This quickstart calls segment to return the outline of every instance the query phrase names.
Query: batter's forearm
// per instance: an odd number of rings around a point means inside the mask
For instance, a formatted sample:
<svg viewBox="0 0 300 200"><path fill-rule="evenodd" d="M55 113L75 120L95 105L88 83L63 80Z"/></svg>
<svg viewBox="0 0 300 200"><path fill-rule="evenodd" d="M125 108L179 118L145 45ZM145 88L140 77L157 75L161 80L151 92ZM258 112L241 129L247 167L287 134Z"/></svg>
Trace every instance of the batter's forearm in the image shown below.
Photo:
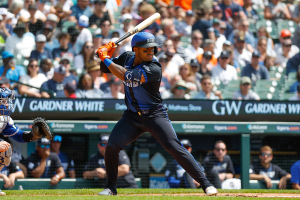
<svg viewBox="0 0 300 200"><path fill-rule="evenodd" d="M109 66L109 69L113 75L114 74L117 77L123 81L125 80L125 72L128 70L123 67L117 64L113 63L112 62Z"/></svg>

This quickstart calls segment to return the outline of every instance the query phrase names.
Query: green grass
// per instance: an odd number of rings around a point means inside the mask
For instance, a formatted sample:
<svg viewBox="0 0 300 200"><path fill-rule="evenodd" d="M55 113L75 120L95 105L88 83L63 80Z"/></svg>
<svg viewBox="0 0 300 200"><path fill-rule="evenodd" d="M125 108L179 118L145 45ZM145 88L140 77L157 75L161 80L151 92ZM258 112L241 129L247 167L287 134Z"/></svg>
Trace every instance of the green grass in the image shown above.
<svg viewBox="0 0 300 200"><path fill-rule="evenodd" d="M118 189L119 196L97 196L98 192L102 189L70 189L60 190L55 190L5 190L7 196L1 196L0 200L14 199L23 200L43 199L44 200L68 200L101 199L131 200L153 200L157 199L162 200L180 200L189 199L193 200L196 199L198 200L200 199L211 200L209 199L218 200L224 199L227 200L233 199L238 200L248 200L265 199L267 198L249 197L213 197L193 196L192 192L193 193L203 193L203 191L198 189ZM219 190L219 193L283 193L300 194L300 191L294 190L256 190L245 189L241 190ZM179 194L182 193L191 193L191 196L167 196L173 194ZM149 196L152 194L161 194L161 196ZM274 199L278 199L282 200L291 198L271 198ZM140 194L144 196L134 196L135 194L139 195ZM133 195L133 196L125 196L127 195Z"/></svg>

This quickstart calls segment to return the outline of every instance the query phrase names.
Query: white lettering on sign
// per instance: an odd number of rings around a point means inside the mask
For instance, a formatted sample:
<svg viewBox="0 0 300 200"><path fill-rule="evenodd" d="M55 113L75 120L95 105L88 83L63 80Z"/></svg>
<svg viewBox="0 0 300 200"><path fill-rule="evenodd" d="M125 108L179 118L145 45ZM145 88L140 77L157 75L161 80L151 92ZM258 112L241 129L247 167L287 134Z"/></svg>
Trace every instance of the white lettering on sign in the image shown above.
<svg viewBox="0 0 300 200"><path fill-rule="evenodd" d="M89 111L93 112L98 111L102 111L100 112L104 111L104 106L105 102L103 101L75 101L75 110L78 111Z"/></svg>
<svg viewBox="0 0 300 200"><path fill-rule="evenodd" d="M46 101L42 101L32 100L29 105L29 109L32 111L73 111L73 102L71 101L50 101L52 100Z"/></svg>
<svg viewBox="0 0 300 200"><path fill-rule="evenodd" d="M168 108L169 111L195 111L193 112L197 111L201 111L202 109L202 107L200 106L196 106L192 104L187 105L189 106L182 105L166 104L163 105Z"/></svg>
<svg viewBox="0 0 300 200"><path fill-rule="evenodd" d="M286 114L286 111L287 105L282 103L270 104L272 103L247 103L245 107L245 112L248 114Z"/></svg>
<svg viewBox="0 0 300 200"><path fill-rule="evenodd" d="M126 104L124 104L116 103L115 105L115 109L118 110L126 110L127 108Z"/></svg>
<svg viewBox="0 0 300 200"><path fill-rule="evenodd" d="M300 104L288 104L289 115L290 114L299 114L300 112Z"/></svg>
<svg viewBox="0 0 300 200"><path fill-rule="evenodd" d="M23 97L22 102L21 104L19 98L16 98L15 103L14 101L14 106L12 112L14 112L17 107L19 111L19 113L22 113L26 100L26 98L24 98Z"/></svg>
<svg viewBox="0 0 300 200"><path fill-rule="evenodd" d="M234 110L235 115L238 115L239 113L242 102L240 101L239 100L237 105L235 101L229 102L231 101L215 101L212 105L212 110L215 115L225 115L226 111L225 113L226 110L229 116L230 115L233 113ZM220 112L217 108L217 104L221 104L223 106L220 106Z"/></svg>

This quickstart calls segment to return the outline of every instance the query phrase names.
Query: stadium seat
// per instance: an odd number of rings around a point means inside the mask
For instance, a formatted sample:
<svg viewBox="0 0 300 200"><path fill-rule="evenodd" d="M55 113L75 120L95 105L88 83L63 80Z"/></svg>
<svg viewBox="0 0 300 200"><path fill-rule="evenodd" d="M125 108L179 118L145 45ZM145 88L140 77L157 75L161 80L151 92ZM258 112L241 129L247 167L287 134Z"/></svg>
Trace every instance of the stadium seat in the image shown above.
<svg viewBox="0 0 300 200"><path fill-rule="evenodd" d="M283 93L280 98L280 100L290 100L288 99L295 95L295 93Z"/></svg>
<svg viewBox="0 0 300 200"><path fill-rule="evenodd" d="M278 35L277 28L275 25L275 23L269 20L266 20L265 19L257 21L256 26L257 31L259 28L263 26L267 28L267 30L270 34L272 39L278 39Z"/></svg>
<svg viewBox="0 0 300 200"><path fill-rule="evenodd" d="M222 94L224 100L225 99L232 99L234 92L235 91L227 91Z"/></svg>
<svg viewBox="0 0 300 200"><path fill-rule="evenodd" d="M257 31L255 23L252 23L250 20L249 22L249 30L254 34L256 34Z"/></svg>
<svg viewBox="0 0 300 200"><path fill-rule="evenodd" d="M279 34L282 29L286 29L290 30L290 31L292 34L293 36L297 28L297 24L294 21L290 20L280 20L279 22L278 20L277 27L278 32Z"/></svg>
<svg viewBox="0 0 300 200"><path fill-rule="evenodd" d="M255 9L259 17L259 19L262 19L260 20L264 19L264 9L260 8L256 8L258 9Z"/></svg>
<svg viewBox="0 0 300 200"><path fill-rule="evenodd" d="M115 29L117 29L122 28L123 24L119 23L115 23L114 25Z"/></svg>
<svg viewBox="0 0 300 200"><path fill-rule="evenodd" d="M182 36L181 38L180 36L180 41L184 43L191 43L191 38L188 36Z"/></svg>
<svg viewBox="0 0 300 200"><path fill-rule="evenodd" d="M290 72L288 75L287 79L290 80L296 80L296 76L297 72Z"/></svg>

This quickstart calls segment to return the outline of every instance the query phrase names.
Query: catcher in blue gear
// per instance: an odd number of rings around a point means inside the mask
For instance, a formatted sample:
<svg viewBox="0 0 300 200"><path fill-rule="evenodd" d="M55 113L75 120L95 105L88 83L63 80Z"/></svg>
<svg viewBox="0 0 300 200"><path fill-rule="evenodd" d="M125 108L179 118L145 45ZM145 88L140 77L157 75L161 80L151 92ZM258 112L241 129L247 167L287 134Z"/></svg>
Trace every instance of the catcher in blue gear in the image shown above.
<svg viewBox="0 0 300 200"><path fill-rule="evenodd" d="M10 137L16 141L23 143L33 141L44 136L48 139L52 139L53 135L50 130L44 119L39 117L33 121L32 131L26 131L20 130L16 125L15 127L14 122L10 116L13 109L13 105L14 95L10 89L6 88L0 88L0 132L6 137ZM10 144L4 141L0 141L0 172L4 166L8 166L10 163L12 151ZM0 196L6 193L0 191Z"/></svg>

